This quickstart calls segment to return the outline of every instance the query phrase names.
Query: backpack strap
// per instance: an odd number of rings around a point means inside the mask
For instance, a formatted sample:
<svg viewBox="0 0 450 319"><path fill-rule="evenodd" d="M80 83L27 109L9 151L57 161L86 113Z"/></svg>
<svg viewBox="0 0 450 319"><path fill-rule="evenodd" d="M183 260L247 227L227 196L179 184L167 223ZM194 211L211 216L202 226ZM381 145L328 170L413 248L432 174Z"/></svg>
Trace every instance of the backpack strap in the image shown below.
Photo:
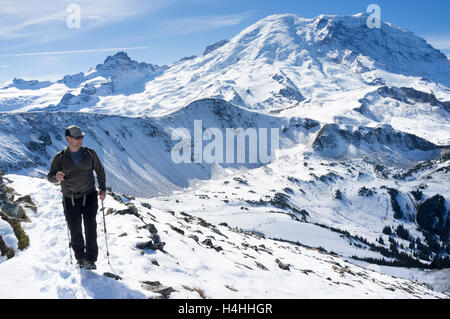
<svg viewBox="0 0 450 319"><path fill-rule="evenodd" d="M61 169L62 167L62 160L64 155L64 151L66 150L61 150L58 154L57 152L57 156L60 156L60 161L59 159Z"/></svg>
<svg viewBox="0 0 450 319"><path fill-rule="evenodd" d="M86 147L84 148L87 153L89 156L91 158L93 167L95 166L94 159L88 147Z"/></svg>
<svg viewBox="0 0 450 319"><path fill-rule="evenodd" d="M60 156L60 167L62 167L62 162L64 155L66 149L64 149L57 153L57 156ZM89 149L90 148L84 147L85 152L88 154L91 159L93 165L94 167L94 160L92 155Z"/></svg>

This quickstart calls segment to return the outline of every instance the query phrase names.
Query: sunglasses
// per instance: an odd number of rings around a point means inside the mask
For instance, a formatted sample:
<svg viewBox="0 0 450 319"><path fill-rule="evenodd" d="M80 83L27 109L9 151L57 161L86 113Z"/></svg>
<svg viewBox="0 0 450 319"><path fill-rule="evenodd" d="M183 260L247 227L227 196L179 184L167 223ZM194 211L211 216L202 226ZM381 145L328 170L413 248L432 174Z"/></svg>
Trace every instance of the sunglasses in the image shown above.
<svg viewBox="0 0 450 319"><path fill-rule="evenodd" d="M79 140L85 138L82 136L80 137L73 137L75 140Z"/></svg>

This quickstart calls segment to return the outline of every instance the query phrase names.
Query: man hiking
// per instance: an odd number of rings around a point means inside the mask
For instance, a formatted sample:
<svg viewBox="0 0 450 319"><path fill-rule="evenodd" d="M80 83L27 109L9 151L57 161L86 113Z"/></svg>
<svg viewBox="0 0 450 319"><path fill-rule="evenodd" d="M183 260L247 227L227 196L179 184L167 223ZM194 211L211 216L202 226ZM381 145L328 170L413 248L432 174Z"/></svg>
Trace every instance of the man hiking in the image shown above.
<svg viewBox="0 0 450 319"><path fill-rule="evenodd" d="M106 198L106 179L104 169L95 151L82 145L84 134L79 127L73 125L66 128L65 135L68 143L68 147L56 154L51 164L50 170L47 176L48 180L53 183L60 182L63 195L63 203L64 211L71 237L71 246L74 252L79 268L96 269L95 263L98 255L96 214L98 209L98 202L93 171L97 172L96 173L100 191L99 196L102 201ZM83 220L85 232L85 239L84 241L82 230L82 220Z"/></svg>

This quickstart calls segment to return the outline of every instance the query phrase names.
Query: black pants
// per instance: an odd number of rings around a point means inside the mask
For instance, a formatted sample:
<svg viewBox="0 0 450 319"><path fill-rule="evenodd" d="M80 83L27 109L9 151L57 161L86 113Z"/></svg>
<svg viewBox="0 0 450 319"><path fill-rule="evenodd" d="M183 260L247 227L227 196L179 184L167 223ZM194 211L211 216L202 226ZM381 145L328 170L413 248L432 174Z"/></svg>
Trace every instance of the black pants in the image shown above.
<svg viewBox="0 0 450 319"><path fill-rule="evenodd" d="M85 259L88 261L97 261L98 252L97 239L97 228L96 217L98 206L97 191L87 194L83 207L83 198L75 199L72 203L72 199L64 197L64 201L63 204L65 209L65 213L71 237L71 245L74 251L76 260ZM82 230L82 219L84 224L85 235L86 241L84 240Z"/></svg>

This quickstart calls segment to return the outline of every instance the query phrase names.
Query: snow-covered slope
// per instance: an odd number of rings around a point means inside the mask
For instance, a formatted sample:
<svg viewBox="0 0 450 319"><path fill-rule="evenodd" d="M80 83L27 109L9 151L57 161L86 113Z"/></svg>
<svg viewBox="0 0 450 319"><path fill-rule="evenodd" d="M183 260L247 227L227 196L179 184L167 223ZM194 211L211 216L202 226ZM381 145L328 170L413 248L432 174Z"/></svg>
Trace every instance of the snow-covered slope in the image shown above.
<svg viewBox="0 0 450 319"><path fill-rule="evenodd" d="M160 197L149 199L152 206L162 209L181 209L215 223L225 222L231 225L260 232L272 238L281 238L299 242L317 248L321 247L347 257L358 256L378 259L397 260L393 255L388 256L372 248L383 247L389 250L390 236L404 246L400 250L418 259L419 248L410 242L417 243L417 238L424 242L427 235L435 232L419 221L420 226L415 222L419 211L428 212L430 220L443 219L443 225L448 225L448 201L441 217L433 213L436 209L425 210L426 202L439 195L448 198L449 194L447 185L450 181L448 174L449 155L440 159L424 162L410 169L404 170L389 166L384 166L365 158L342 161L326 160L311 154L289 150L282 153L277 161L251 171L239 172L231 176L213 181L207 181L193 189L173 194L169 197ZM410 238L405 239L398 236L395 232L400 224L410 232ZM448 228L447 234L438 241L445 251L450 233ZM392 229L392 235L383 233L386 226ZM425 258L420 257L422 262L431 262L430 255ZM382 244L377 242L381 236L385 240Z"/></svg>
<svg viewBox="0 0 450 319"><path fill-rule="evenodd" d="M440 101L434 94L420 91L413 88L403 87L394 87L382 86L374 91L367 93L360 101L360 107L353 109L359 112L371 121L382 123L390 124L396 129L415 134L435 143L443 145L448 144L450 140L450 102ZM362 120L363 123L367 121Z"/></svg>
<svg viewBox="0 0 450 319"><path fill-rule="evenodd" d="M227 174L225 169L251 168L261 166L261 160L254 163L248 162L250 147L246 151L246 163L229 164L225 163L225 153L221 163L193 163L176 163L171 157L171 152L179 142L179 138L172 139L172 132L179 128L185 128L190 135L189 139L192 143L192 151L194 151L196 134L194 130L194 121L201 121L200 135L208 128L217 128L222 132L224 149L225 143L226 129L267 128L268 133L267 138L268 152L270 154L271 128L279 130L279 148L291 147L299 143L306 144L313 134L319 130L320 126L318 122L306 119L296 118L287 119L256 113L238 107L221 100L207 99L194 102L175 112L162 117L133 118L72 112L50 112L4 113L0 114L0 148L0 164L2 168L11 171L25 170L32 171L36 168L46 172L53 157L57 152L68 145L62 135L64 128L72 124L80 125L86 133L84 145L94 148L100 155L108 174L108 185L115 190L130 194L149 196L168 192L188 186L194 179L210 179L213 175ZM208 144L208 140L204 139L203 148ZM237 141L234 146L234 155L238 146ZM259 143L257 149L259 154Z"/></svg>
<svg viewBox="0 0 450 319"><path fill-rule="evenodd" d="M383 236L383 227L388 226L395 230L401 224L413 234L412 240L425 239L416 221L421 202L439 194L448 199L448 156L438 159L443 150L431 143L409 134L396 131L388 126L373 129L365 127L340 127L299 118L283 118L255 113L220 100L209 99L193 103L167 116L152 118L130 118L97 114L61 112L49 113L43 118L41 113L2 114L2 167L32 175L46 174L52 156L65 145L58 128L74 123L83 125L86 136L85 145L95 148L102 159L107 172L108 184L113 190L136 196L170 195L156 197L148 202L162 210L178 208L194 215L200 213L202 217L215 223L226 222L232 225L264 233L272 237L299 242L314 247L320 247L346 257L370 258L380 260L388 255L388 260L396 261L397 257L374 250L381 235L387 243L390 237ZM208 127L228 128L271 127L280 128L280 148L271 164L238 164L174 163L169 154L177 141L170 140L170 132L177 127L187 127L200 113L204 131ZM406 252L425 267L435 254L418 257L419 248L414 247ZM447 239L439 230L430 229L431 233L441 234L437 242L445 252ZM418 199L414 200L411 193L426 189ZM338 232L349 232L349 238L341 238ZM429 160L414 167L418 160ZM410 175L425 170L418 177ZM191 139L196 134L190 128ZM362 236L362 240L358 239L353 236ZM426 245L431 245L428 238Z"/></svg>
<svg viewBox="0 0 450 319"><path fill-rule="evenodd" d="M316 152L325 157L341 158L377 154L377 158L373 158L373 162L385 163L389 161L401 166L411 166L415 161L436 158L441 152L439 147L413 135L396 131L389 127L379 127L375 129L363 127L344 127L340 128L312 120L295 117L287 118L261 114L241 108L221 100L207 99L194 102L179 110L165 116L137 118L73 112L52 112L0 113L0 148L0 164L2 168L11 171L33 172L38 169L46 173L53 157L60 150L66 147L67 143L62 135L64 128L73 124L81 126L86 134L84 145L93 148L100 154L108 175L108 185L115 190L134 195L151 196L158 194L167 194L174 190L187 187L195 181L209 179L215 176L227 175L234 170L242 168L255 168L264 164L259 156L256 163L251 163L249 141L245 145L245 163L236 163L238 142L234 143L233 151L235 160L231 163L226 162L227 153L226 132L228 128L246 130L250 128L267 129L267 138L258 135L256 150L259 155L260 143L268 146L267 154L276 158L277 149L290 149L297 146ZM195 143L201 144L203 151L211 141L203 135L208 128L218 128L223 137L222 141L215 137L223 147L224 153L219 163L195 162ZM172 153L181 139L171 135L178 128L186 128L191 146L188 156L191 159L189 163L178 163L173 160ZM272 129L278 130L279 144L271 146ZM196 141L195 121L201 121L200 134L203 141Z"/></svg>
<svg viewBox="0 0 450 319"><path fill-rule="evenodd" d="M30 247L23 251L18 251L16 257L0 264L0 298L276 298L446 298L445 294L429 290L426 285L385 275L350 264L335 256L297 245L268 239L225 225L211 224L202 219L180 210L162 210L151 207L145 199L108 196L105 202L107 213L106 217L110 255L110 266L107 262L103 233L99 234L99 268L95 271L79 271L70 264L64 217L61 208L58 188L41 179L7 174L8 186L23 195L30 195L38 210L26 210L31 222L22 224L30 239ZM102 220L99 213L98 222Z"/></svg>

